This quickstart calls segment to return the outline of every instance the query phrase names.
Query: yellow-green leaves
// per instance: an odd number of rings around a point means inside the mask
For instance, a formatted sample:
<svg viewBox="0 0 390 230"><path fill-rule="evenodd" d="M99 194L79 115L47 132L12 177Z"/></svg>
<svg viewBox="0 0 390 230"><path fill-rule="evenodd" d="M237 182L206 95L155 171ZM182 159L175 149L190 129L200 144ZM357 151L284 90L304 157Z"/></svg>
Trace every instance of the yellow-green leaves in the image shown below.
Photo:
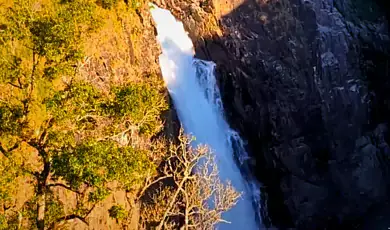
<svg viewBox="0 0 390 230"><path fill-rule="evenodd" d="M75 189L84 184L100 188L114 181L119 182L121 186L128 188L140 182L156 168L149 160L145 151L135 149L131 147L121 147L112 141L86 141L74 147L70 146L65 146L54 154L53 159L53 176L62 178ZM97 200L96 196L99 197L103 194L100 189L99 193L93 195L92 200Z"/></svg>
<svg viewBox="0 0 390 230"><path fill-rule="evenodd" d="M110 9L114 7L117 3L117 0L97 0L96 3L102 7L106 9Z"/></svg>
<svg viewBox="0 0 390 230"><path fill-rule="evenodd" d="M147 136L153 136L161 130L162 126L160 114L168 108L168 106L163 93L159 91L157 87L151 84L145 83L133 83L123 86L113 88L110 95L104 95L93 86L84 82L76 82L64 90L58 92L51 98L47 100L46 104L48 109L57 120L61 120L72 119L77 121L76 123L85 128L90 127L91 123L96 122L95 117L105 117L112 120L111 126L115 127L115 124L119 125L121 123L127 122L136 127L138 132Z"/></svg>
<svg viewBox="0 0 390 230"><path fill-rule="evenodd" d="M20 228L50 228L55 223L67 221L70 215L85 222L86 217L96 205L117 189L135 190L143 185L145 178L154 175L157 166L151 158L153 150L151 138L159 133L162 127L161 113L168 108L160 82L158 82L132 61L123 63L130 71L118 71L115 67L116 58L130 61L127 56L120 54L108 57L109 51L116 54L117 50L107 50L106 47L117 47L115 43L125 46L123 50L127 54L130 49L134 50L137 45L128 34L132 29L141 27L140 20L125 3L113 0L0 0L0 175L0 206L20 202L7 210L0 209L0 229L13 229L14 219L21 213L24 225ZM103 44L95 49L86 43L92 38L100 42L90 44ZM120 219L122 211L118 209L112 209L113 215ZM102 25L109 27L116 24L116 30L103 30ZM66 202L73 198L78 202ZM26 194L17 192L22 189ZM119 81L115 79L127 79Z"/></svg>
<svg viewBox="0 0 390 230"><path fill-rule="evenodd" d="M23 116L23 109L21 106L17 105L11 105L4 103L0 102L0 137L7 134L18 134L20 131L23 124L21 123L21 119Z"/></svg>
<svg viewBox="0 0 390 230"><path fill-rule="evenodd" d="M114 205L109 209L109 213L110 217L116 219L117 221L125 219L128 215L128 213L124 207L120 205Z"/></svg>
<svg viewBox="0 0 390 230"><path fill-rule="evenodd" d="M106 107L106 111L110 114L115 114L118 116L127 117L131 122L133 124L139 127L140 134L152 135L160 131L161 127L160 118L159 119L160 114L168 108L166 101L162 94L155 86L144 83L136 83L114 89L115 99Z"/></svg>

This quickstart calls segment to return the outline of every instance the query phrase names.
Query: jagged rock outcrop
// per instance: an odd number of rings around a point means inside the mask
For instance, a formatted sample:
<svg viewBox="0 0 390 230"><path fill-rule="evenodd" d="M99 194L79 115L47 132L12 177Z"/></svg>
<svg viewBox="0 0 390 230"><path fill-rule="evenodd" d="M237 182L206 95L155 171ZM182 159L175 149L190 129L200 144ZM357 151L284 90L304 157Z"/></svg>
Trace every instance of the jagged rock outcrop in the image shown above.
<svg viewBox="0 0 390 230"><path fill-rule="evenodd" d="M247 138L253 157L257 160L253 167L264 185L268 198L268 210L272 220L282 226L294 226L300 229L326 229L343 226L350 228L374 205L387 201L389 196L390 172L389 124L390 116L389 35L386 13L372 0L250 0L244 1L234 0L224 1L214 0L214 14L218 19L222 34L197 39L197 56L216 62L220 86L231 124Z"/></svg>

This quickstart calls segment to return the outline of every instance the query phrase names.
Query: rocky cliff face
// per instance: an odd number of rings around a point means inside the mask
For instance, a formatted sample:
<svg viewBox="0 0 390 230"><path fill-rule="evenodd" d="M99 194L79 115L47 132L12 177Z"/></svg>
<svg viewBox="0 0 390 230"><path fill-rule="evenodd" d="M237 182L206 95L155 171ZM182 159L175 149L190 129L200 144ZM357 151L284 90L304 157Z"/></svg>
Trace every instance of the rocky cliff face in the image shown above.
<svg viewBox="0 0 390 230"><path fill-rule="evenodd" d="M198 38L197 56L217 62L219 82L231 123L247 138L253 156L256 160L253 167L258 177L264 184L264 193L267 197L268 213L274 223L280 226L295 226L299 229L327 229L338 226L350 227L374 205L385 201L389 198L390 166L390 137L388 132L390 115L389 36L386 14L378 4L372 0L233 0L215 0L213 13L219 20L220 35Z"/></svg>

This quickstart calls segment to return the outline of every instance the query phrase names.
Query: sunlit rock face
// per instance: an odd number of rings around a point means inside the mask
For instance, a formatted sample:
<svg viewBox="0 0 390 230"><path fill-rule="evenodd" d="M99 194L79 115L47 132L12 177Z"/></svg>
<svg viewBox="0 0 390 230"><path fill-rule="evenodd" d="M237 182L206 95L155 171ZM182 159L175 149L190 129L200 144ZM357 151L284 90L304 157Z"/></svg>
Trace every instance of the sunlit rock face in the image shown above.
<svg viewBox="0 0 390 230"><path fill-rule="evenodd" d="M277 226L294 226L300 229L322 229L343 226L347 228L357 224L374 205L383 204L389 196L389 163L390 155L388 125L390 117L389 34L386 13L383 7L372 0L290 0L224 1L214 0L215 14L219 19L220 36L199 39L196 50L197 56L214 61L217 65L219 83L231 125L242 133L249 142L248 148L256 161L252 166L265 186L264 194L268 194L267 208L269 217Z"/></svg>

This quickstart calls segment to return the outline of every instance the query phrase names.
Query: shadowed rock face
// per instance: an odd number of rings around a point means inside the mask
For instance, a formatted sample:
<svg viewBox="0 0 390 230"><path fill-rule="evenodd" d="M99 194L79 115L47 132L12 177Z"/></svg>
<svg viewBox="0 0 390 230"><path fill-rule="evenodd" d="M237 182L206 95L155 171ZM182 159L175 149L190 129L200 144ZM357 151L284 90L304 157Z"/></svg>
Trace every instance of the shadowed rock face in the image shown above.
<svg viewBox="0 0 390 230"><path fill-rule="evenodd" d="M198 41L197 56L216 62L220 86L231 124L245 136L255 161L253 167L258 177L264 184L264 193L267 197L268 214L273 223L282 227L295 226L299 229L326 229L343 226L351 228L373 206L387 200L389 196L390 168L390 155L388 127L390 116L389 36L386 15L373 0L249 0L242 2L216 0L215 5L222 8L221 13L233 10L220 18L220 26L224 35Z"/></svg>

